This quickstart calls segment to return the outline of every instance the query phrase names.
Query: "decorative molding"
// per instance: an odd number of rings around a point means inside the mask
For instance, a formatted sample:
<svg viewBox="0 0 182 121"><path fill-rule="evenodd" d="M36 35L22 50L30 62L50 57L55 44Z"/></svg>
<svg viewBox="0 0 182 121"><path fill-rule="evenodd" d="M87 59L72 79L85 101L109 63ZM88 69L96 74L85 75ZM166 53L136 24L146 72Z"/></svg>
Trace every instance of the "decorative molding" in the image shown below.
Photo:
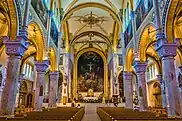
<svg viewBox="0 0 182 121"><path fill-rule="evenodd" d="M28 39L27 36L17 36L16 40L15 41L9 40L10 39L6 36L2 38L4 38L3 44L4 43L6 47L6 54L12 56L10 55L21 56L21 58L24 54L24 53L27 49L29 45L29 44L26 40Z"/></svg>
<svg viewBox="0 0 182 121"><path fill-rule="evenodd" d="M49 61L47 60L45 60L41 62L36 61L35 63L36 67L36 71L39 72L46 72L46 71L49 66Z"/></svg>
<svg viewBox="0 0 182 121"><path fill-rule="evenodd" d="M134 62L134 67L136 71L136 73L146 72L147 67L147 63L136 60Z"/></svg>
<svg viewBox="0 0 182 121"><path fill-rule="evenodd" d="M167 41L168 40L164 38L160 38L160 40L159 38L156 44L156 51L157 51L160 58L169 57L175 57L177 53L177 48L178 44L176 42L172 43L168 43Z"/></svg>

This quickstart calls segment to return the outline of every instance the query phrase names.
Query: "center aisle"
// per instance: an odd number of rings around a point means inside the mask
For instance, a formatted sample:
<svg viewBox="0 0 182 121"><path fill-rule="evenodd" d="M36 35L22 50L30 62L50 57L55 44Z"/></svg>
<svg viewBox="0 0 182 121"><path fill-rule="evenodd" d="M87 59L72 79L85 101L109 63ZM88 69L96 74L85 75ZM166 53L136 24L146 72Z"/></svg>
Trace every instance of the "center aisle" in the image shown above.
<svg viewBox="0 0 182 121"><path fill-rule="evenodd" d="M98 115L97 114L96 109L97 111L97 107L105 107L106 105L99 103L81 103L81 106L85 106L85 115L83 117L82 121L101 121Z"/></svg>

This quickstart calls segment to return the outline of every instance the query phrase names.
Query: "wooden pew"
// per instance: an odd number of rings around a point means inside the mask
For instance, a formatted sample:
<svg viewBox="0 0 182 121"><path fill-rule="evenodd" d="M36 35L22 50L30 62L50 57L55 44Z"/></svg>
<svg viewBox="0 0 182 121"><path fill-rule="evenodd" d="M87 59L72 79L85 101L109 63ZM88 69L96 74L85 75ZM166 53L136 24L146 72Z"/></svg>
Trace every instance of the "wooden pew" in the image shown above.
<svg viewBox="0 0 182 121"><path fill-rule="evenodd" d="M82 118L85 112L85 107L77 108L66 107L62 108L58 108L50 109L46 111L40 111L28 112L26 117L22 117L8 118L0 119L0 121L9 121L7 120L14 121L28 121L26 120L33 121L80 121Z"/></svg>
<svg viewBox="0 0 182 121"><path fill-rule="evenodd" d="M137 112L130 109L119 108L115 107L98 107L97 110L97 112L102 121L147 121L145 120L150 121L155 121L153 120L160 121L168 121L177 120L182 121L182 117L181 119L179 118L173 118L161 117L157 117L155 113L147 112Z"/></svg>

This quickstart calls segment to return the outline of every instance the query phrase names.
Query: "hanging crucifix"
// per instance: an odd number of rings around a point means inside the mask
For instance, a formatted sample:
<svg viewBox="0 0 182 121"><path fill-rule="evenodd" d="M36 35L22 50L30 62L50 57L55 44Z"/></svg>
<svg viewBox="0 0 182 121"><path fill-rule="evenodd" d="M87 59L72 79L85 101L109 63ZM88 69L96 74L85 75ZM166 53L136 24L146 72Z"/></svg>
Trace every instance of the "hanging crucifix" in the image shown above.
<svg viewBox="0 0 182 121"><path fill-rule="evenodd" d="M90 62L90 64L88 64L88 65L91 73L92 69L92 66L95 65Z"/></svg>

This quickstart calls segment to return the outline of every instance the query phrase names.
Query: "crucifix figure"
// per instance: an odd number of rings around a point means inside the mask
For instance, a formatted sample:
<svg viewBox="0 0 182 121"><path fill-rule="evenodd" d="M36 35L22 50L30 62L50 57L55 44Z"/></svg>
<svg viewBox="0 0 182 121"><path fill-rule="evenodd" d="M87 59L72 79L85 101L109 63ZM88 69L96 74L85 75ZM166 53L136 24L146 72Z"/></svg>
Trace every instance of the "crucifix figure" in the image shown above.
<svg viewBox="0 0 182 121"><path fill-rule="evenodd" d="M90 64L88 64L88 65L90 69L90 73L92 70L92 66L95 65L90 62Z"/></svg>

